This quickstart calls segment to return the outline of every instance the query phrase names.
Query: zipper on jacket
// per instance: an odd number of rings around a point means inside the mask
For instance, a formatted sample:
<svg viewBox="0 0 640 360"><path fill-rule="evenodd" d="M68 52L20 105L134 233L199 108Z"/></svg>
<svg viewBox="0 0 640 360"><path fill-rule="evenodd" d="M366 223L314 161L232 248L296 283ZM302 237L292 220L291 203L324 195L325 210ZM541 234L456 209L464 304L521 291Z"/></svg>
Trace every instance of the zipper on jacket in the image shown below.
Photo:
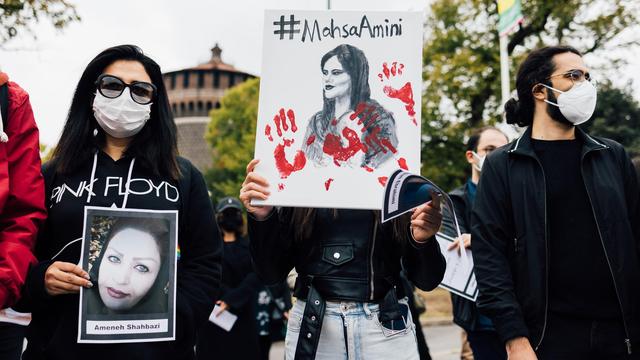
<svg viewBox="0 0 640 360"><path fill-rule="evenodd" d="M535 348L535 352L540 347L544 338L548 321L548 306L549 302L548 298L549 290L549 261L548 238L548 227L547 222L548 218L547 209L547 194L546 177L543 166L538 158L534 157L542 171L543 176L544 198L544 217L545 221L544 225L545 227L544 231L545 249L545 310L543 326L542 332L539 340Z"/></svg>
<svg viewBox="0 0 640 360"><path fill-rule="evenodd" d="M373 233L373 238L371 247L370 258L370 300L373 301L374 299L374 272L373 259L375 247L377 231L377 223L374 218Z"/></svg>
<svg viewBox="0 0 640 360"><path fill-rule="evenodd" d="M625 318L624 311L620 297L618 288L610 261L604 242L601 232L597 217L589 189L586 182L583 171L582 164L584 160L586 154L582 156L581 167L581 174L583 178L583 183L589 199L590 204L598 232L600 240L611 276L622 317L622 321L626 336L625 341L627 348L627 352L630 356L632 354L632 350L631 346L629 333L627 325Z"/></svg>

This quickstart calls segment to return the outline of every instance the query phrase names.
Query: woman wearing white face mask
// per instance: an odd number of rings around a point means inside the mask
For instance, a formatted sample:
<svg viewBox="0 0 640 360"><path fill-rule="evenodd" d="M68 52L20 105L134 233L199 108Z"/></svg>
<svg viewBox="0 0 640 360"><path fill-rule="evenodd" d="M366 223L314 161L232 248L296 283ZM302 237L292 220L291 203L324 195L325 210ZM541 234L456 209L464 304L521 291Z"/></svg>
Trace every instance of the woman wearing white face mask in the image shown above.
<svg viewBox="0 0 640 360"><path fill-rule="evenodd" d="M124 45L107 49L92 60L80 78L60 141L51 160L44 168L46 199L49 216L41 232L36 251L39 262L30 269L25 294L33 314L33 320L29 329L27 349L22 359L42 359L131 358L133 353L137 359L192 359L194 355L195 331L201 321L205 321L214 305L220 282L221 242L202 175L188 161L177 156L176 133L160 68L136 46ZM100 287L98 283L83 269L78 266L85 206L113 207L158 210L175 210L179 212L178 244L180 251L177 267L176 320L176 341L118 344L77 344L79 287Z"/></svg>

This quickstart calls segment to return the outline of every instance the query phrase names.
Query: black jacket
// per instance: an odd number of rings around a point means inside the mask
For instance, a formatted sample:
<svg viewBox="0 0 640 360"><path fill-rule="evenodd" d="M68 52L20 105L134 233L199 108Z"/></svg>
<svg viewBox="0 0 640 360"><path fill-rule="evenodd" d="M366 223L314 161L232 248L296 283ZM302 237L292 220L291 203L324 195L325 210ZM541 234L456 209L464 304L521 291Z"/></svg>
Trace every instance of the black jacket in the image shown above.
<svg viewBox="0 0 640 360"><path fill-rule="evenodd" d="M537 348L543 342L548 312L548 257L545 178L541 164L534 151L531 142L531 127L518 140L493 152L484 164L472 215L473 256L479 289L478 305L481 312L489 315L503 341L522 336L528 337L533 347ZM617 293L627 334L626 342L629 348L634 340L636 351L640 351L640 337L636 330L640 322L640 197L637 180L632 163L621 145L611 140L591 137L576 127L576 137L583 142L581 166L582 174Z"/></svg>
<svg viewBox="0 0 640 360"><path fill-rule="evenodd" d="M239 236L234 242L224 242L224 256L222 264L222 279L220 299L228 305L228 311L238 317L230 331L227 331L208 321L203 324L198 334L196 359L202 360L213 359L221 360L228 359L259 359L258 334L256 319L256 299L261 283L252 268L249 246L249 240Z"/></svg>
<svg viewBox="0 0 640 360"><path fill-rule="evenodd" d="M180 211L178 222L180 257L177 263L176 303L176 341L106 344L78 344L77 341L79 294L49 296L44 287L44 275L48 267L55 261L79 263L82 241L73 241L82 237L84 206L121 206L124 201L123 191L132 159L126 156L115 162L106 154L99 152L96 161L93 196L88 199L89 189L86 185L91 177L93 161L81 165L78 170L70 174L55 173L55 166L45 166L43 171L46 185L46 202L49 214L36 246L36 255L40 261L30 269L25 286L24 297L32 311L32 320L27 333L28 345L22 359L125 359L133 357L137 359L192 359L197 327L206 320L214 305L220 289L222 244L203 177L186 159L178 158L182 177L179 182L156 176L136 162L131 171L131 191L127 203L127 208Z"/></svg>
<svg viewBox="0 0 640 360"><path fill-rule="evenodd" d="M365 302L379 301L392 286L400 285L399 278L402 263L407 272L408 277L419 289L430 290L436 287L443 277L446 264L434 237L425 244L419 244L412 240L403 243L393 236L391 223L380 224L372 210L338 210L335 218L331 209L317 209L311 237L308 241L294 241L294 230L298 224L291 223L292 208L280 208L262 222L249 217L249 228L252 256L257 273L270 285L283 280L294 266L299 274L298 280L307 275L313 276L315 286L325 300L345 300Z"/></svg>
<svg viewBox="0 0 640 360"><path fill-rule="evenodd" d="M471 331L476 330L479 313L476 304L472 301L452 293L451 292L453 319L455 323L467 331ZM473 204L468 191L468 182L464 185L455 189L449 193L451 199L454 206L461 234L470 233L471 216Z"/></svg>

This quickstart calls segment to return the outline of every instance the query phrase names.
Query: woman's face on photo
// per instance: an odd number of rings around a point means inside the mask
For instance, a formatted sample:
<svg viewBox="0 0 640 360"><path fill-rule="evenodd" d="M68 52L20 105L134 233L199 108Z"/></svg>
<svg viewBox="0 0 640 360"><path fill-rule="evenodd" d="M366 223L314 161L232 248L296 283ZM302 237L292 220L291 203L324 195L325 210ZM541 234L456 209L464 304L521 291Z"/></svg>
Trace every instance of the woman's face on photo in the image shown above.
<svg viewBox="0 0 640 360"><path fill-rule="evenodd" d="M330 99L345 96L350 96L351 90L351 76L346 72L336 56L333 56L326 61L322 69L323 77L323 89L325 98Z"/></svg>
<svg viewBox="0 0 640 360"><path fill-rule="evenodd" d="M113 236L106 249L99 268L99 277L98 281L100 297L107 308L118 311L125 311L130 309L142 299L153 285L158 275L161 263L160 250L154 238L149 234L140 230L125 227Z"/></svg>

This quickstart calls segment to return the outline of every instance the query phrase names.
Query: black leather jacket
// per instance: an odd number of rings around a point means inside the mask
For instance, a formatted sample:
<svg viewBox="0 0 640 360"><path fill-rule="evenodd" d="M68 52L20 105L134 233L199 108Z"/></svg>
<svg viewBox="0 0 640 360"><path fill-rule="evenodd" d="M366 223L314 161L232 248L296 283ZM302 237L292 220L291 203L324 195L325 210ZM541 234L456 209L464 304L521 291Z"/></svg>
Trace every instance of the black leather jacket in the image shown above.
<svg viewBox="0 0 640 360"><path fill-rule="evenodd" d="M489 316L503 341L522 336L528 337L533 347L537 348L543 341L547 325L548 305L548 251L545 179L542 166L531 145L530 127L520 139L491 153L484 164L472 215L473 256L479 291L478 304L480 311ZM631 161L621 145L611 140L591 137L576 127L576 137L583 142L581 170L615 288L625 327L628 350L640 351L640 230L640 194L637 177Z"/></svg>
<svg viewBox="0 0 640 360"><path fill-rule="evenodd" d="M398 285L401 266L405 268L409 278L419 289L428 290L435 288L443 278L446 264L434 237L425 244L419 244L412 240L403 242L394 237L391 223L380 224L372 210L337 210L337 218L332 209L317 209L311 238L304 241L294 240L294 230L297 225L291 222L292 208L282 208L274 212L264 221L258 221L250 216L248 224L251 243L251 251L255 269L259 276L269 285L283 280L294 266L299 274L298 280L307 275L313 276L313 283L322 297L327 300L344 300L366 302L380 301L391 287ZM296 296L300 295L298 286L296 286Z"/></svg>

